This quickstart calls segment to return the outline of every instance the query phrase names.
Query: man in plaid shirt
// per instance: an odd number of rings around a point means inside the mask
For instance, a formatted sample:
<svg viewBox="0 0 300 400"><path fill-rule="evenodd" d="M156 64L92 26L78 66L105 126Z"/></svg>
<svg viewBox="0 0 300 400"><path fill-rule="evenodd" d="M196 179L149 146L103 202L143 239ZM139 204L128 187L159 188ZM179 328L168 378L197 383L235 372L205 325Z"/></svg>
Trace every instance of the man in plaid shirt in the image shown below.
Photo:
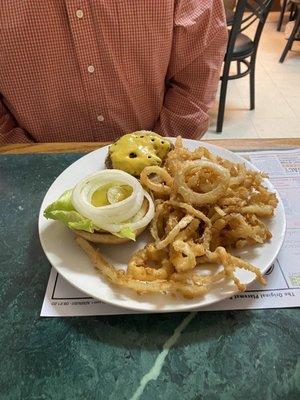
<svg viewBox="0 0 300 400"><path fill-rule="evenodd" d="M80 141L111 141L124 133L142 129L153 130L164 135L174 136L179 134L185 137L200 138L208 128L208 111L214 101L227 39L227 32L222 0L89 0L23 1L5 0L0 7L0 143Z"/></svg>

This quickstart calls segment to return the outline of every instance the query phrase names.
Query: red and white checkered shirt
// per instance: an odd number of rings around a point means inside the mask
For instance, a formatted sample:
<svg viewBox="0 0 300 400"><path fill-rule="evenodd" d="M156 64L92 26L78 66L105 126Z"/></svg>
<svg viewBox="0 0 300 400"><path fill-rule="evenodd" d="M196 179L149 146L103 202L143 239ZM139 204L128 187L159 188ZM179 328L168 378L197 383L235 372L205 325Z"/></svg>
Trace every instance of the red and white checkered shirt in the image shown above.
<svg viewBox="0 0 300 400"><path fill-rule="evenodd" d="M172 136L180 134L185 137L197 138L206 131L208 124L207 112L214 99L227 40L227 32L222 0L66 0L44 1L29 0L23 1L3 0L0 7L0 143L31 142L90 141L111 141L124 133L145 129Z"/></svg>

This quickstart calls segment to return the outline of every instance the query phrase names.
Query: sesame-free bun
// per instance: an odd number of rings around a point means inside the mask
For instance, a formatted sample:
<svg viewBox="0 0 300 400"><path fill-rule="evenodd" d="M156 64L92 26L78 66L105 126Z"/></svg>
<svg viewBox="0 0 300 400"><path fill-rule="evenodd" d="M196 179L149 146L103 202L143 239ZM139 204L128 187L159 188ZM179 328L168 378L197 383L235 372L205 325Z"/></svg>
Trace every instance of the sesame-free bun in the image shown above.
<svg viewBox="0 0 300 400"><path fill-rule="evenodd" d="M128 242L132 241L131 240L127 238L121 238L109 233L91 233L83 231L74 230L75 234L91 242L97 243L108 244L120 244ZM136 237L142 233L145 229L146 227L139 229L136 232Z"/></svg>

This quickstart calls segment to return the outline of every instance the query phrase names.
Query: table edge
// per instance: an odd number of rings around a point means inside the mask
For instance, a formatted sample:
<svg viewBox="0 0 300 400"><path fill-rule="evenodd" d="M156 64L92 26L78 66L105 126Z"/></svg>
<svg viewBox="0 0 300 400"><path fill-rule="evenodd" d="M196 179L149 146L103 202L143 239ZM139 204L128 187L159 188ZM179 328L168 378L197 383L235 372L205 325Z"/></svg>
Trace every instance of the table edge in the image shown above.
<svg viewBox="0 0 300 400"><path fill-rule="evenodd" d="M66 142L64 143L57 143L11 144L0 146L0 154L23 154L46 153L84 153L89 152L110 144L112 142ZM300 138L285 138L283 139L225 139L203 140L203 142L213 144L235 151L261 150L274 149L293 148L300 147Z"/></svg>

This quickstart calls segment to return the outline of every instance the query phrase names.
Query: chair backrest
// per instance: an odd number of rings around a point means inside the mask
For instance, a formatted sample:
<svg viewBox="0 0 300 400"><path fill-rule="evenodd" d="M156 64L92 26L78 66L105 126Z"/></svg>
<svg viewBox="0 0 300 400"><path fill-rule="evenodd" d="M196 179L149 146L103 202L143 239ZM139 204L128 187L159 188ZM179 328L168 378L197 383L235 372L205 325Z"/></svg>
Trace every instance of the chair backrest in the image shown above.
<svg viewBox="0 0 300 400"><path fill-rule="evenodd" d="M231 58L237 36L238 34L243 32L253 24L257 21L257 25L253 40L255 45L256 51L258 45L263 28L270 10L274 1L275 0L238 0L236 5L234 18L232 26L230 31L228 44L227 49L227 56Z"/></svg>

